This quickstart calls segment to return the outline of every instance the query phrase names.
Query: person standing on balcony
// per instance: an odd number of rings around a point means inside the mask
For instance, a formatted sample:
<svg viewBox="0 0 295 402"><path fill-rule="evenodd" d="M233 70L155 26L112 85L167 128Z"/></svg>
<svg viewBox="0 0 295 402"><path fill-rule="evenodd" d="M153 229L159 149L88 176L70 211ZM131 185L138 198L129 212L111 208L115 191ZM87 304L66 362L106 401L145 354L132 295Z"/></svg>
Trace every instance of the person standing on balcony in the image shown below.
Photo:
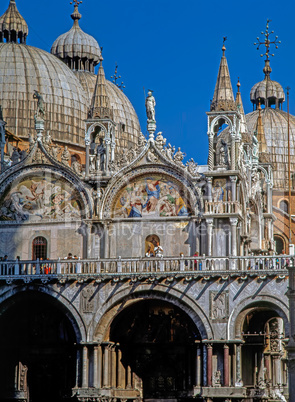
<svg viewBox="0 0 295 402"><path fill-rule="evenodd" d="M159 242L157 242L156 245L155 249L154 247L155 256L158 257L162 257L163 255L163 248L161 247Z"/></svg>

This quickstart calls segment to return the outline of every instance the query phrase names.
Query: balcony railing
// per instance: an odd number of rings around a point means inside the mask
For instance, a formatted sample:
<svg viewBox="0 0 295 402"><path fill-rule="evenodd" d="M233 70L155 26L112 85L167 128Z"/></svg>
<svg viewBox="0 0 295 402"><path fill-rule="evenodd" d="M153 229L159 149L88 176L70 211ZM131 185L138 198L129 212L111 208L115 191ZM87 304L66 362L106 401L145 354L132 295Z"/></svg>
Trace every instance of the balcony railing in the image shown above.
<svg viewBox="0 0 295 402"><path fill-rule="evenodd" d="M237 214L241 212L241 206L239 202L235 201L229 201L225 202L221 201L213 202L207 202L209 201L205 202L205 214Z"/></svg>
<svg viewBox="0 0 295 402"><path fill-rule="evenodd" d="M127 258L93 259L86 259L82 260L78 259L39 260L35 261L28 260L14 261L0 261L0 278L31 276L89 275L93 276L98 275L152 274L155 273L188 273L202 275L218 273L238 273L242 275L247 273L266 274L273 274L277 271L282 274L287 274L287 268L294 265L294 256L258 256L236 257L182 257L138 258Z"/></svg>

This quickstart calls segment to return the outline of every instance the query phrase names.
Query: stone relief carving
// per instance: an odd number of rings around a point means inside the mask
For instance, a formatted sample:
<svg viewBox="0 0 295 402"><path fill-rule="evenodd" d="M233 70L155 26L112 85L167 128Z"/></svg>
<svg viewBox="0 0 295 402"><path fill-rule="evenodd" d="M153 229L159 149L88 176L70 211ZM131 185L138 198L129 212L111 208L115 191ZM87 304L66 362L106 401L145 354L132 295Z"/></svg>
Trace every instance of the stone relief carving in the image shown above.
<svg viewBox="0 0 295 402"><path fill-rule="evenodd" d="M222 321L226 321L229 313L228 310L228 293L226 292L220 292L211 291L210 294L210 318L213 320Z"/></svg>
<svg viewBox="0 0 295 402"><path fill-rule="evenodd" d="M81 308L82 312L87 313L89 313L93 312L94 306L94 299L93 297L94 293L94 289L92 288L87 287L82 290L81 299Z"/></svg>

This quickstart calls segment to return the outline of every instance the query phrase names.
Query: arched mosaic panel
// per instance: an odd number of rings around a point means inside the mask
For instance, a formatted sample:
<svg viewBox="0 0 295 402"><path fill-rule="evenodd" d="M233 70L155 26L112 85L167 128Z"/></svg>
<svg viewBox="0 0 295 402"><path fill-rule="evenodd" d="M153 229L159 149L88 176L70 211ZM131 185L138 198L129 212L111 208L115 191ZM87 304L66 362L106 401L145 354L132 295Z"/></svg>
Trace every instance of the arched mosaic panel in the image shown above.
<svg viewBox="0 0 295 402"><path fill-rule="evenodd" d="M19 221L24 222L49 220L72 219L77 219L81 218L81 198L78 192L68 181L61 177L57 177L47 172L37 172L35 171L19 178L11 183L5 190L0 199L0 221Z"/></svg>
<svg viewBox="0 0 295 402"><path fill-rule="evenodd" d="M153 174L138 177L132 180L122 188L118 193L113 204L112 215L113 218L150 218L159 217L190 216L192 212L187 196L188 194L178 182L167 176L159 174Z"/></svg>

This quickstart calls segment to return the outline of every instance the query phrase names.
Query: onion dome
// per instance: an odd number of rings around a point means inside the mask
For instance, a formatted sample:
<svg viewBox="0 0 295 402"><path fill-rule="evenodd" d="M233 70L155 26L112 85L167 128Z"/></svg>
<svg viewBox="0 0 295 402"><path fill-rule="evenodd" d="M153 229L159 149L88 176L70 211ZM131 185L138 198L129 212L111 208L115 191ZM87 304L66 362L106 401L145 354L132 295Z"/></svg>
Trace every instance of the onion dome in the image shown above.
<svg viewBox="0 0 295 402"><path fill-rule="evenodd" d="M285 96L284 91L281 85L277 82L270 79L270 74L272 70L269 64L269 60L265 60L265 66L263 70L265 76L264 80L260 82L255 84L252 88L250 94L250 99L253 104L258 108L259 102L266 107L270 107L273 105L277 108L281 108L282 104L285 100Z"/></svg>
<svg viewBox="0 0 295 402"><path fill-rule="evenodd" d="M9 6L7 10L0 18L0 42L13 43L26 43L26 38L28 34L28 26L26 22L19 12L16 6L15 0L10 0Z"/></svg>
<svg viewBox="0 0 295 402"><path fill-rule="evenodd" d="M94 72L94 68L102 59L100 46L96 40L91 36L85 33L79 26L79 19L81 19L81 15L78 10L79 1L74 0L75 4L74 7L74 11L71 15L71 17L74 21L73 27L67 32L58 37L53 44L50 52L62 60L73 70L77 70Z"/></svg>
<svg viewBox="0 0 295 402"><path fill-rule="evenodd" d="M213 98L210 108L211 111L223 111L236 110L236 106L232 88L228 66L226 57L225 56L225 51L226 49L223 43L222 52L223 50L223 55L221 59Z"/></svg>

